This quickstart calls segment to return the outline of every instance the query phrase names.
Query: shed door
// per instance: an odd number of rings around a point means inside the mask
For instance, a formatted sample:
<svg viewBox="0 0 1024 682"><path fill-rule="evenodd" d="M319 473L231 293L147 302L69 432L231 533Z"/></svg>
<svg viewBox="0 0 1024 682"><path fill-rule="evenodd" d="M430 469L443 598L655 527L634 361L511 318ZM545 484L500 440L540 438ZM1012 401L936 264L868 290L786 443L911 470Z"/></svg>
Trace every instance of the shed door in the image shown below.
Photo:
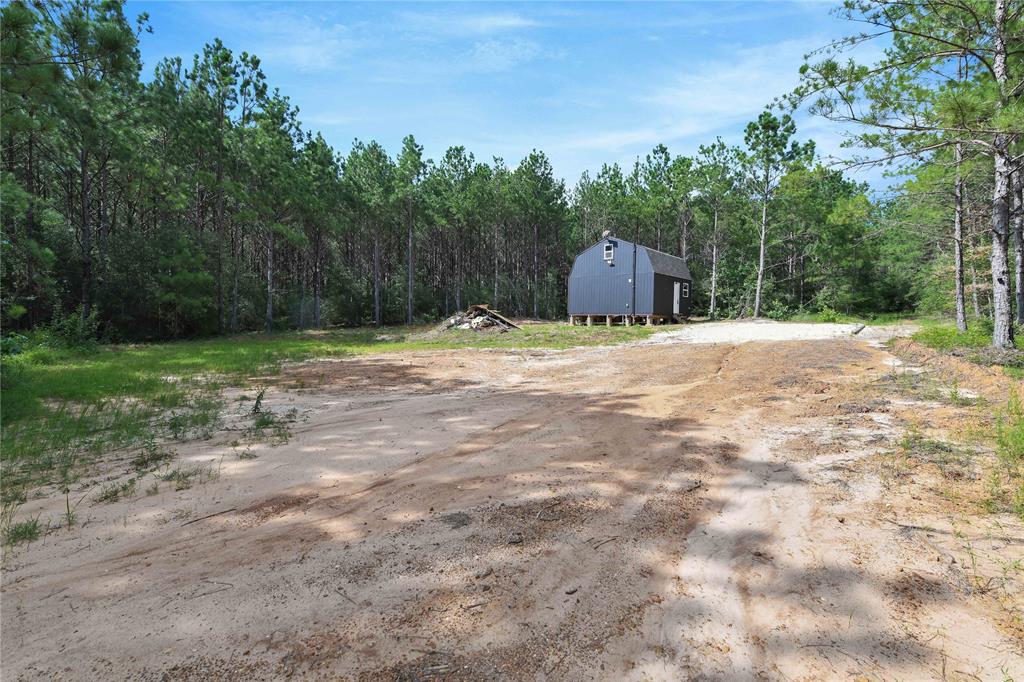
<svg viewBox="0 0 1024 682"><path fill-rule="evenodd" d="M673 287L673 314L680 314L681 296L681 282L675 281Z"/></svg>

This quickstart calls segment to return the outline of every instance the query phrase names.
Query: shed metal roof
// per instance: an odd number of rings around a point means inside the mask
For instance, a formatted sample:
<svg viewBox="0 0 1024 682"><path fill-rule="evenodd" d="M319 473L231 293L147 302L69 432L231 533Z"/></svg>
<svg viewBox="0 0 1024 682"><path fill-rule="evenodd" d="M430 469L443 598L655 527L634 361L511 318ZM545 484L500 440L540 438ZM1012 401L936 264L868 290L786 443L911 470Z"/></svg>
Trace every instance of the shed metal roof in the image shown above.
<svg viewBox="0 0 1024 682"><path fill-rule="evenodd" d="M643 251L647 254L654 272L658 274L662 274L681 279L692 280L691 274L685 261L681 258L638 244L638 251ZM613 236L602 239L600 243L610 239L618 241L623 245L633 246L633 242Z"/></svg>

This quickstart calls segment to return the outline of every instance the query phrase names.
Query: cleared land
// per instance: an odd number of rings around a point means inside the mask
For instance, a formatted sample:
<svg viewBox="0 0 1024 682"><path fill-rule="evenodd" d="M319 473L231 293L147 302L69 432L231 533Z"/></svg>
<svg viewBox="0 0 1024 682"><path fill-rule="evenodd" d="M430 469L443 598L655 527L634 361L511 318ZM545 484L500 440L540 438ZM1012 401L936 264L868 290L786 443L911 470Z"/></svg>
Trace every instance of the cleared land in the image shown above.
<svg viewBox="0 0 1024 682"><path fill-rule="evenodd" d="M976 465L952 451L936 461L922 459L971 411L971 395L1004 399L1010 379L996 372L911 365L859 336L790 340L773 324L768 341L693 344L674 339L562 350L422 350L295 363L271 379L260 410L291 417L287 443L239 442L241 424L250 422L253 393L232 389L227 432L176 447L176 461L136 481L136 491L110 502L83 501L74 526L8 552L3 578L2 653L5 678L274 679L290 674L331 679L622 679L739 678L998 679L1024 676L1019 590L1024 528L1011 514L980 515L968 500L984 483L970 477ZM26 502L18 515L60 519L68 498L56 490ZM166 475L170 467L192 473L187 488ZM110 462L111 485L124 471Z"/></svg>

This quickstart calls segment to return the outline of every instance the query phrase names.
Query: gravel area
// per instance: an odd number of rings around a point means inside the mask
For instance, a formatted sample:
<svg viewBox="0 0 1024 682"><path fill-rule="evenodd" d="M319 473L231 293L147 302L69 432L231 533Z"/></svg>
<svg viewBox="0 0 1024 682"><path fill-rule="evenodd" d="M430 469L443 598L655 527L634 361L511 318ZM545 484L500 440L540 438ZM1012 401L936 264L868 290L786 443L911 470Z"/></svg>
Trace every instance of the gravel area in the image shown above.
<svg viewBox="0 0 1024 682"><path fill-rule="evenodd" d="M714 344L721 343L736 344L755 341L790 341L831 339L855 336L869 341L907 335L914 330L911 326L866 327L861 324L840 324L781 322L766 320L751 320L696 323L674 330L654 334L646 341L653 344L670 343Z"/></svg>

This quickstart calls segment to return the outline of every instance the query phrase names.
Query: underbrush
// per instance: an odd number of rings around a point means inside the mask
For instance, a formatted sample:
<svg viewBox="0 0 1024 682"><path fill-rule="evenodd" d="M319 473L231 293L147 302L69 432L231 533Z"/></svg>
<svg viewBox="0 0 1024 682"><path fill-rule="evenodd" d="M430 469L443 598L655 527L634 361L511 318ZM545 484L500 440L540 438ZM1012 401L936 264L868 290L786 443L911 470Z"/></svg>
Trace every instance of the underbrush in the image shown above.
<svg viewBox="0 0 1024 682"><path fill-rule="evenodd" d="M943 351L950 351L956 349L984 349L991 348L993 328L992 322L987 319L970 321L967 331L962 332L957 329L954 322L946 320L933 320L925 319L919 321L922 329L914 334L912 338L919 343L933 349ZM1017 350L1024 350L1024 330L1017 329L1015 343Z"/></svg>
<svg viewBox="0 0 1024 682"><path fill-rule="evenodd" d="M944 492L952 499L958 499L989 513L1010 513L1024 520L1024 387L1004 380L996 381L986 393L978 395L962 385L962 381L972 382L962 372L963 365L944 361L941 355L916 353L911 345L897 345L894 350L904 362L921 365L925 371L894 372L885 378L897 392L914 400L946 405L964 409L945 414L942 426L956 441L937 440L926 437L915 423L910 424L890 463L893 472L907 471L921 464L932 466L949 483Z"/></svg>
<svg viewBox="0 0 1024 682"><path fill-rule="evenodd" d="M996 471L993 475L993 488L996 493L994 500L1012 508L1019 517L1024 521L1024 407L1020 394L1016 391L1011 391L1010 397L1005 407L997 415L995 435L996 454L1003 468L1002 476Z"/></svg>
<svg viewBox="0 0 1024 682"><path fill-rule="evenodd" d="M993 327L990 320L972 321L966 332L959 331L953 322L946 321L924 320L920 331L913 335L913 341L929 348L961 357L981 366L999 366L1007 376L1017 379L1024 379L1024 329L1016 329L1014 349L1003 349L993 348L991 344Z"/></svg>

